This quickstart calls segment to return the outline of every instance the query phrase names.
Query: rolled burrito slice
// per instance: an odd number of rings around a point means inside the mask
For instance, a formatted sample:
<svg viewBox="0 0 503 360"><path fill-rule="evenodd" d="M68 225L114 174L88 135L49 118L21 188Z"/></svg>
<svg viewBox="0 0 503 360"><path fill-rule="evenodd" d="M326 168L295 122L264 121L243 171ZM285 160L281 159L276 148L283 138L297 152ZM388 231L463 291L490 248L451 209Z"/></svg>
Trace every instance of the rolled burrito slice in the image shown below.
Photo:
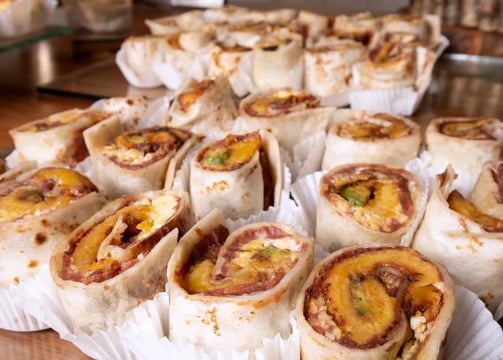
<svg viewBox="0 0 503 360"><path fill-rule="evenodd" d="M297 17L297 18L294 20L304 28L304 44L306 48L312 47L317 41L320 37L328 32L330 19L327 15L321 14L307 10L300 10Z"/></svg>
<svg viewBox="0 0 503 360"><path fill-rule="evenodd" d="M270 133L257 131L252 133L240 134L228 134L225 138L209 143L204 147L192 158L190 166L190 196L196 219L200 219L215 208L220 208L228 219L246 218L263 210L267 210L271 206L279 206L283 181L282 176L282 165L278 143Z"/></svg>
<svg viewBox="0 0 503 360"><path fill-rule="evenodd" d="M270 131L276 138L281 146L291 152L295 144L308 137L317 133L325 131L329 119L334 108L320 108L320 99L317 97L305 91L294 91L287 89L275 90L250 95L241 101L239 107L239 112L242 128L246 131L252 131L259 129Z"/></svg>
<svg viewBox="0 0 503 360"><path fill-rule="evenodd" d="M351 40L339 40L328 44L320 45L316 45L304 51L304 86L306 90L314 95L322 97L327 97L348 89L352 87L353 83L352 78L352 65L363 60L366 53L366 48L361 43Z"/></svg>
<svg viewBox="0 0 503 360"><path fill-rule="evenodd" d="M66 111L54 114L42 119L33 121L10 130L9 133L14 143L15 148L19 155L21 161L35 161L40 164L48 164L53 163L66 164L73 167L78 163L86 158L89 154L84 142L82 133L86 129L109 118L117 116L110 113L98 110L86 109L72 109Z"/></svg>
<svg viewBox="0 0 503 360"><path fill-rule="evenodd" d="M90 150L97 184L106 194L112 198L127 194L131 195L140 192L151 190L158 190L164 187L169 188L172 184L175 172L179 167L186 154L197 141L195 135L186 130L168 127L154 127L123 132L119 121L111 121L89 129L84 134L87 146Z"/></svg>
<svg viewBox="0 0 503 360"><path fill-rule="evenodd" d="M216 77L222 75L226 76L229 80L233 91L238 97L242 97L248 94L249 89L244 80L242 72L240 68L241 61L251 53L251 48L240 46L228 46L223 43L216 43L211 49L210 58L208 68L208 73L209 77Z"/></svg>
<svg viewBox="0 0 503 360"><path fill-rule="evenodd" d="M286 338L290 334L289 315L294 306L297 293L312 267L313 255L313 243L311 239L303 237L292 226L276 223L257 223L246 225L230 232L221 213L217 210L211 213L194 226L192 230L183 237L169 262L167 289L170 297L169 326L169 339L175 343L194 345L208 353L215 351L253 351L262 345L262 340L272 338L278 334Z"/></svg>
<svg viewBox="0 0 503 360"><path fill-rule="evenodd" d="M325 142L325 151L322 163L322 170L328 170L339 165L353 163L379 163L402 168L417 156L421 142L421 131L419 125L409 119L384 113L376 113L358 110L339 109L335 111L333 123L328 132Z"/></svg>
<svg viewBox="0 0 503 360"><path fill-rule="evenodd" d="M303 72L303 63L302 59L303 49L302 36L292 33L288 33L283 35L278 34L265 36L260 39L253 47L252 64L252 77L254 85L260 90L275 89L287 87L296 90L302 90Z"/></svg>
<svg viewBox="0 0 503 360"><path fill-rule="evenodd" d="M317 206L316 227L316 242L326 250L332 252L342 247L355 244L364 245L399 245L403 236L412 230L412 225L417 216L422 213L420 207L423 195L422 186L414 174L404 169L396 168L380 164L360 164L342 165L334 168L325 174L320 180L320 198Z"/></svg>
<svg viewBox="0 0 503 360"><path fill-rule="evenodd" d="M203 10L190 10L192 11L187 11L181 14L152 19L146 19L145 23L149 29L152 35L170 35L185 30L196 29L201 28L205 25L206 21L203 16Z"/></svg>
<svg viewBox="0 0 503 360"><path fill-rule="evenodd" d="M97 188L88 178L73 170L64 168L52 167L32 169L17 175L15 179L11 179L0 184L0 286L17 285L21 281L31 278L39 272L43 265L48 265L51 252L57 242L62 239L93 214L100 209L106 200L104 196L98 192Z"/></svg>
<svg viewBox="0 0 503 360"><path fill-rule="evenodd" d="M494 161L499 160L501 156L503 123L499 120L494 118L475 118L467 117L463 118L447 117L433 119L425 130L425 145L431 157L431 166L440 173L450 164L459 176L470 176L476 178L480 172L483 164L487 161Z"/></svg>
<svg viewBox="0 0 503 360"><path fill-rule="evenodd" d="M188 129L197 134L205 135L210 131L216 129L223 131L228 131L232 128L237 112L237 108L234 101L235 96L228 78L224 75L220 75L215 78L208 78L201 81L192 80L185 84L174 98L169 109L169 116L168 125L175 127Z"/></svg>
<svg viewBox="0 0 503 360"><path fill-rule="evenodd" d="M360 84L363 89L378 89L401 88L415 85L417 75L416 54L416 48L397 43L385 43L369 51L367 59L362 64L359 69Z"/></svg>
<svg viewBox="0 0 503 360"><path fill-rule="evenodd" d="M395 42L397 40L402 41L406 38L409 43L411 42L421 44L425 46L434 46L438 43L441 33L441 21L438 15L432 15L422 16L398 14L391 14L383 17L382 40L385 41Z"/></svg>
<svg viewBox="0 0 503 360"><path fill-rule="evenodd" d="M451 322L455 304L452 279L446 270L410 248L398 246L383 246L381 247L351 247L339 250L321 261L311 273L299 295L295 311L300 335L301 355L303 359L418 359L439 359L446 332Z"/></svg>
<svg viewBox="0 0 503 360"><path fill-rule="evenodd" d="M466 198L452 186L456 175L453 169L449 166L444 173L438 175L436 186L427 205L423 220L414 239L413 247L435 261L444 265L452 276L455 282L475 292L485 303L490 311L495 314L498 307L503 301L503 290L500 283L503 272L503 267L500 260L503 255L503 220L498 217L492 216L484 212Z"/></svg>
<svg viewBox="0 0 503 360"><path fill-rule="evenodd" d="M353 15L339 15L334 17L332 21L332 31L333 35L341 39L351 39L360 42L369 48L373 48L378 44L380 37L380 32L382 24L382 20L369 12L363 12Z"/></svg>
<svg viewBox="0 0 503 360"><path fill-rule="evenodd" d="M106 329L112 326L118 326L131 317L131 312L139 303L153 298L155 294L164 290L166 283L166 272L167 264L179 237L188 229L192 221L187 193L161 190L121 197L111 202L84 223L67 237L58 243L51 256L50 265L51 275L56 285L63 307L71 321L74 333L85 333L89 334L98 329Z"/></svg>

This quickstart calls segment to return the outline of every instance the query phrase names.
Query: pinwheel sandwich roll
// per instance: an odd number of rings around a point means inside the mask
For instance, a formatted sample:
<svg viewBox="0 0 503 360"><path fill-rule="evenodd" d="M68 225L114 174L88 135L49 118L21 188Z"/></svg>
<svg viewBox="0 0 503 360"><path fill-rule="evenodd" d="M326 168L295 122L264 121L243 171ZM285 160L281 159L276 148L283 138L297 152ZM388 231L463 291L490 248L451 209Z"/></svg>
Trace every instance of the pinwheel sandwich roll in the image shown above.
<svg viewBox="0 0 503 360"><path fill-rule="evenodd" d="M302 359L333 359L337 360L376 359L420 359L429 360L441 358L441 348L451 321L455 304L454 299L453 282L446 270L410 248L398 246L383 246L381 247L352 247L341 249L322 260L311 273L299 295L295 311L299 330Z"/></svg>
<svg viewBox="0 0 503 360"><path fill-rule="evenodd" d="M175 127L189 129L193 132L199 134L204 135L213 129L219 129L226 132L232 128L237 112L237 108L234 100L235 96L231 86L229 80L226 76L221 75L214 78L208 78L201 81L191 80L184 85L172 101L169 111L169 118L168 125Z"/></svg>
<svg viewBox="0 0 503 360"><path fill-rule="evenodd" d="M366 46L372 48L377 45L380 37L380 32L382 24L382 20L369 12L364 12L353 15L339 15L333 18L332 29L333 35L341 39L351 39L360 42Z"/></svg>
<svg viewBox="0 0 503 360"><path fill-rule="evenodd" d="M359 110L339 109L334 112L333 124L328 131L325 143L325 151L322 163L322 170L328 170L339 165L351 163L379 163L402 168L417 156L421 142L421 131L419 125L406 118L384 113L376 113Z"/></svg>
<svg viewBox="0 0 503 360"><path fill-rule="evenodd" d="M320 37L328 32L330 19L328 16L310 11L306 10L300 10L296 19L294 20L298 23L304 28L304 44L306 48L310 48Z"/></svg>
<svg viewBox="0 0 503 360"><path fill-rule="evenodd" d="M431 166L441 172L450 164L458 174L466 173L478 176L482 166L487 161L492 161L499 160L501 156L503 123L499 120L494 118L447 117L433 119L429 124L425 132L425 142L426 148L431 156Z"/></svg>
<svg viewBox="0 0 503 360"><path fill-rule="evenodd" d="M267 209L271 206L278 206L282 189L282 163L277 141L270 133L263 131L256 131L251 133L241 134L229 134L224 138L208 143L192 158L190 166L190 189L191 201L196 219L200 219L215 208L220 208L228 219L246 218L251 215Z"/></svg>
<svg viewBox="0 0 503 360"><path fill-rule="evenodd" d="M486 304L489 310L495 313L498 307L503 301L503 289L501 285L501 278L503 274L503 266L500 261L503 256L503 220L499 217L490 215L470 201L470 197L465 197L452 186L456 175L450 166L441 174L437 175L435 188L428 202L422 222L414 239L413 247L435 261L444 265L452 276L455 282L475 292Z"/></svg>
<svg viewBox="0 0 503 360"><path fill-rule="evenodd" d="M252 77L254 85L259 89L265 90L270 89L276 89L286 87L296 90L302 89L303 75L303 63L302 59L303 49L302 38L299 34L290 34L265 36L256 43L253 48L252 71Z"/></svg>
<svg viewBox="0 0 503 360"><path fill-rule="evenodd" d="M366 53L366 48L361 43L351 40L338 40L328 44L316 45L304 51L304 88L315 96L326 97L348 89L352 86L352 65L363 60Z"/></svg>
<svg viewBox="0 0 503 360"><path fill-rule="evenodd" d="M91 333L96 330L117 326L129 318L130 311L141 302L151 299L155 294L164 290L166 282L166 270L168 261L179 238L192 224L188 193L165 190L159 190L121 197L111 202L85 222L66 238L58 243L51 256L50 265L51 275L56 285L64 309L71 321L74 333Z"/></svg>
<svg viewBox="0 0 503 360"><path fill-rule="evenodd" d="M251 48L237 45L235 46L228 46L223 43L216 43L211 49L210 58L208 68L208 73L209 77L217 77L222 75L228 78L234 93L239 97L245 96L249 91L248 87L244 81L242 72L240 69L240 65L244 58L250 54L251 54Z"/></svg>
<svg viewBox="0 0 503 360"><path fill-rule="evenodd" d="M120 118L122 126L124 130L132 130L137 128L140 120L146 112L151 102L144 96L128 96L126 97L113 97L103 100L101 107L103 111L116 114Z"/></svg>
<svg viewBox="0 0 503 360"><path fill-rule="evenodd" d="M397 43L385 43L369 51L367 58L359 67L360 85L363 89L380 89L401 88L415 85L417 75L416 68L416 48Z"/></svg>
<svg viewBox="0 0 503 360"><path fill-rule="evenodd" d="M310 136L325 130L333 108L320 108L320 99L317 97L305 91L294 91L287 89L272 90L250 95L241 101L239 107L239 113L243 129L247 131L252 131L258 129L269 131L275 136L281 146L290 151L300 141Z"/></svg>
<svg viewBox="0 0 503 360"><path fill-rule="evenodd" d="M370 164L358 163L337 166L326 173L320 180L319 190L320 198L317 206L316 229L316 242L326 250L331 252L346 246L355 244L364 245L399 245L404 234L410 230L416 216L421 213L422 185L413 174L404 169L391 167L380 164Z"/></svg>
<svg viewBox="0 0 503 360"><path fill-rule="evenodd" d="M168 48L167 41L165 36L151 35L141 35L139 36L130 36L122 43L121 48L124 53L124 60L125 64L136 76L141 77L147 74L156 79L153 70L154 64L161 62L165 53Z"/></svg>
<svg viewBox="0 0 503 360"><path fill-rule="evenodd" d="M84 136L91 155L97 184L109 196L113 198L126 194L133 194L144 191L155 190L171 186L175 172L179 167L189 149L194 145L197 140L193 134L186 130L167 127L154 127L123 132L118 118L101 124L86 130Z"/></svg>
<svg viewBox="0 0 503 360"><path fill-rule="evenodd" d="M192 11L187 11L181 14L152 19L146 19L145 23L148 27L152 35L169 35L177 33L184 30L196 29L201 28L205 25L206 21L203 16L203 10L190 10Z"/></svg>
<svg viewBox="0 0 503 360"><path fill-rule="evenodd" d="M25 280L37 274L42 266L48 264L51 252L58 241L62 239L93 214L100 209L105 202L105 197L99 193L96 187L88 178L73 170L55 167L32 169L17 175L14 179L10 179L0 184L0 286L16 285L21 281Z"/></svg>
<svg viewBox="0 0 503 360"><path fill-rule="evenodd" d="M230 6L211 8L205 9L203 15L205 20L210 23L220 24L225 23L254 23L261 22L265 20L265 12L249 9L245 7L236 6L230 5Z"/></svg>
<svg viewBox="0 0 503 360"><path fill-rule="evenodd" d="M441 33L441 21L438 15L431 15L421 16L398 14L390 14L382 18L383 23L382 32L382 40L386 42L401 42L416 43L428 46L435 46L439 40Z"/></svg>
<svg viewBox="0 0 503 360"><path fill-rule="evenodd" d="M180 241L168 265L168 278L167 289L170 297L169 314L169 339L175 343L184 344L192 344L208 353L214 351L252 351L261 346L263 339L271 338L279 334L286 338L290 333L289 314L295 305L295 300L299 290L312 267L313 257L313 241L300 235L292 226L278 223L257 223L246 225L230 232L221 212L215 210L195 225Z"/></svg>
<svg viewBox="0 0 503 360"><path fill-rule="evenodd" d="M272 32L274 27L272 24L263 21L261 22L251 22L228 23L217 27L216 32L217 42L222 44L227 47L246 47L251 49L262 37L266 36Z"/></svg>
<svg viewBox="0 0 503 360"><path fill-rule="evenodd" d="M66 111L54 114L42 119L36 120L20 126L9 131L15 147L22 161L36 161L40 164L55 163L63 163L72 166L83 160L88 156L88 152L84 142L82 132L86 129L108 118L112 118L116 116L109 113L98 110L86 109L88 110L76 109L72 109Z"/></svg>

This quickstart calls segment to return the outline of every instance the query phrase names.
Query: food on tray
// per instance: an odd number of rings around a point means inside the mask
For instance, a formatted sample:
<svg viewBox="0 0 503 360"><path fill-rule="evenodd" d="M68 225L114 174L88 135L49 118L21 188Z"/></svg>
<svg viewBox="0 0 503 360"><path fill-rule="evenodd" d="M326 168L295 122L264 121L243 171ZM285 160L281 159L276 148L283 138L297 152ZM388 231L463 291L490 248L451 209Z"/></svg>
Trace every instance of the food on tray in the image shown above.
<svg viewBox="0 0 503 360"><path fill-rule="evenodd" d="M73 170L56 167L46 167L29 169L5 181L0 184L0 286L5 287L12 284L16 285L21 281L26 280L38 273L43 266L48 264L51 252L57 242L63 238L94 213L106 202L104 196L99 194L96 187L88 178Z"/></svg>
<svg viewBox="0 0 503 360"><path fill-rule="evenodd" d="M237 108L234 100L235 96L231 86L227 77L222 75L215 78L208 78L201 81L192 80L185 84L178 90L177 94L173 99L169 111L169 116L168 125L175 127L188 129L193 132L198 134L205 135L212 130L218 129L222 131L227 131L232 128L237 112Z"/></svg>
<svg viewBox="0 0 503 360"><path fill-rule="evenodd" d="M305 91L294 91L287 89L273 90L250 95L241 101L239 107L239 113L245 130L252 131L259 129L270 131L277 139L280 145L290 151L292 150L294 145L304 139L321 131L325 131L326 126L333 108L320 108L320 99L317 97Z"/></svg>
<svg viewBox="0 0 503 360"><path fill-rule="evenodd" d="M175 343L192 344L206 352L237 350L235 351L253 350L262 346L262 339L271 338L279 334L286 338L291 333L289 315L294 306L298 291L311 269L313 260L313 240L300 235L292 226L276 223L255 223L243 226L231 232L220 212L214 211L200 221L184 236L175 250L168 266L168 281L167 288L170 298L169 325L169 339Z"/></svg>
<svg viewBox="0 0 503 360"><path fill-rule="evenodd" d="M367 58L362 64L359 70L360 82L360 86L364 89L378 89L401 88L415 85L417 75L417 66L416 62L417 58L416 49L417 48L398 43L385 43L370 50Z"/></svg>
<svg viewBox="0 0 503 360"><path fill-rule="evenodd" d="M251 48L237 45L235 46L228 46L222 43L218 43L213 46L210 51L210 56L208 68L208 74L210 78L212 77L223 76L227 77L236 96L241 97L248 93L248 87L243 79L242 73L240 70L240 65L244 58L250 55L252 50Z"/></svg>
<svg viewBox="0 0 503 360"><path fill-rule="evenodd" d="M487 161L499 160L501 154L502 144L501 146L503 123L499 120L494 118L474 117L445 117L433 119L428 125L425 132L425 142L426 148L431 156L431 165L442 172L450 163L457 173L466 173L477 176L481 170L482 165Z"/></svg>
<svg viewBox="0 0 503 360"><path fill-rule="evenodd" d="M252 133L242 134L228 134L225 138L210 142L204 147L192 158L190 166L190 188L191 202L197 219L201 218L216 208L220 208L227 218L245 218L273 206L278 206L282 187L282 165L278 143L270 133L257 131Z"/></svg>
<svg viewBox="0 0 503 360"><path fill-rule="evenodd" d="M113 97L104 99L101 105L102 110L109 113L113 113L117 114L121 121L122 127L126 130L132 130L137 128L140 120L150 105L150 101L144 96L128 96L126 97Z"/></svg>
<svg viewBox="0 0 503 360"><path fill-rule="evenodd" d="M438 43L440 36L440 17L436 15L419 16L399 14L391 14L383 17L383 25L381 37L381 41L386 42L394 42L410 44L415 44L427 46L434 46Z"/></svg>
<svg viewBox="0 0 503 360"><path fill-rule="evenodd" d="M325 151L322 163L322 169L327 170L342 164L363 162L364 163L379 163L397 167L404 167L410 161L416 158L421 144L421 133L419 125L406 118L384 113L376 113L360 110L339 109L335 111L333 123L328 132L325 143Z"/></svg>
<svg viewBox="0 0 503 360"><path fill-rule="evenodd" d="M163 17L155 19L147 19L144 21L153 35L169 35L177 33L181 31L185 31L203 28L206 23L202 10L191 10L181 14Z"/></svg>
<svg viewBox="0 0 503 360"><path fill-rule="evenodd" d="M328 32L330 19L328 16L310 11L306 10L299 10L297 18L294 20L303 27L304 38L305 36L304 43L305 47L308 48L315 44L319 37L327 33Z"/></svg>
<svg viewBox="0 0 503 360"><path fill-rule="evenodd" d="M384 246L382 247L351 247L342 249L324 259L315 268L307 280L298 298L296 309L296 316L298 324L302 359L338 359L342 360L363 359L436 359L440 357L447 330L452 318L454 307L454 292L452 279L443 267L434 263L412 249L398 246Z"/></svg>
<svg viewBox="0 0 503 360"><path fill-rule="evenodd" d="M24 124L9 131L21 161L36 161L40 164L51 163L63 163L72 166L85 159L88 155L88 151L84 143L82 132L86 129L108 118L115 117L115 115L98 110L86 109L88 110L76 109L72 109L66 111L54 114L42 119L37 120Z"/></svg>
<svg viewBox="0 0 503 360"><path fill-rule="evenodd" d="M149 74L153 74L153 69L154 65L162 61L164 54L167 50L167 41L165 36L140 35L142 36L130 36L122 43L121 48L124 52L124 61L128 68L138 77L145 76L145 73Z"/></svg>
<svg viewBox="0 0 503 360"><path fill-rule="evenodd" d="M133 194L149 190L158 190L164 187L170 187L176 171L179 167L189 149L194 145L197 140L195 135L188 131L176 128L155 126L150 128L123 132L118 119L112 119L89 129L85 132L84 136L91 155L93 169L98 186L109 196L113 198L126 194Z"/></svg>
<svg viewBox="0 0 503 360"><path fill-rule="evenodd" d="M351 16L345 15L339 15L333 18L332 34L342 39L351 39L362 43L370 48L374 47L379 40L379 37L382 24L382 20L369 12L363 12Z"/></svg>
<svg viewBox="0 0 503 360"><path fill-rule="evenodd" d="M105 329L122 323L129 318L131 310L143 301L151 299L155 294L164 290L166 282L166 270L168 261L179 238L192 223L187 193L162 190L121 197L111 202L85 222L70 235L58 243L52 254L50 264L51 275L56 284L64 309L71 321L74 333L91 333L98 329Z"/></svg>
<svg viewBox="0 0 503 360"><path fill-rule="evenodd" d="M366 47L358 42L351 40L338 40L326 43L321 42L310 48L305 50L304 55L304 88L309 92L316 96L325 97L330 96L349 89L352 87L352 66L357 63L363 60L366 53Z"/></svg>
<svg viewBox="0 0 503 360"><path fill-rule="evenodd" d="M252 71L251 75L255 86L261 89L274 89L288 87L299 91L302 87L303 76L302 47L302 38L299 34L292 34L283 35L271 35L265 36L255 43L253 47Z"/></svg>
<svg viewBox="0 0 503 360"><path fill-rule="evenodd" d="M316 242L322 246L326 251L333 251L345 246L354 244L367 245L399 245L404 234L410 231L415 218L421 213L422 185L412 173L403 169L390 167L380 164L366 164L360 163L343 165L333 168L321 178L319 187L320 197L317 209L316 226Z"/></svg>
<svg viewBox="0 0 503 360"><path fill-rule="evenodd" d="M435 261L444 265L457 283L475 292L486 304L494 314L503 300L503 288L501 287L503 247L502 237L503 231L503 220L499 217L486 213L486 208L480 208L468 198L452 187L456 175L450 165L444 173L437 175L437 183L427 205L423 220L414 239L413 247ZM477 203L478 194L471 198ZM492 192L492 196L499 197L499 193Z"/></svg>

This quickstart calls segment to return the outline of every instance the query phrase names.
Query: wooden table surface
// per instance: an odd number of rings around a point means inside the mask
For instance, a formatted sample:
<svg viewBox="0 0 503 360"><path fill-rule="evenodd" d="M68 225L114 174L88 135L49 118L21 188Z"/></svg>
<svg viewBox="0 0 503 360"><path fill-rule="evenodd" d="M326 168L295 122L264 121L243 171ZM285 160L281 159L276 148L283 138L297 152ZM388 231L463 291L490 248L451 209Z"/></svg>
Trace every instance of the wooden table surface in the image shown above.
<svg viewBox="0 0 503 360"><path fill-rule="evenodd" d="M119 44L75 44L70 34L36 43L32 45L0 54L0 150L4 153L13 146L7 130L23 123L74 107L87 107L96 100L79 96L64 96L38 92L35 87L60 80L62 76L71 76L76 72L98 63L113 67L113 58ZM436 116L492 116L503 119L503 76L501 62L475 62L465 59L442 59L435 70L435 79L418 112L413 118L423 125ZM72 344L59 339L58 334L51 330L29 333L19 333L0 330L1 359L89 359ZM144 18L153 18L172 13L176 10L168 8L159 9L152 6L142 5L135 8L133 34L147 33L147 29L143 22ZM115 80L114 86L121 89L129 87L124 79L117 75L113 76L118 76ZM127 94L117 93L117 97ZM101 81L98 75L95 81Z"/></svg>

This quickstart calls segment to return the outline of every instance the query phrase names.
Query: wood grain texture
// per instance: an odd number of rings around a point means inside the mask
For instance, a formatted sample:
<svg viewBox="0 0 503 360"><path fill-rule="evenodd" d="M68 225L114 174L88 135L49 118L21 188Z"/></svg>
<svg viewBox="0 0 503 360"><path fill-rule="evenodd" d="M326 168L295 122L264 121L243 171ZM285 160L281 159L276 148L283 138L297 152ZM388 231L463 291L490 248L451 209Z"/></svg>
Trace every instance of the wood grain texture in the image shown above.
<svg viewBox="0 0 503 360"><path fill-rule="evenodd" d="M28 332L24 333L7 331L0 329L0 359L22 360L26 359L35 360L66 360L70 359L75 360L86 360L90 358L84 354L71 343L60 339L58 334L52 330L47 330L36 332Z"/></svg>

